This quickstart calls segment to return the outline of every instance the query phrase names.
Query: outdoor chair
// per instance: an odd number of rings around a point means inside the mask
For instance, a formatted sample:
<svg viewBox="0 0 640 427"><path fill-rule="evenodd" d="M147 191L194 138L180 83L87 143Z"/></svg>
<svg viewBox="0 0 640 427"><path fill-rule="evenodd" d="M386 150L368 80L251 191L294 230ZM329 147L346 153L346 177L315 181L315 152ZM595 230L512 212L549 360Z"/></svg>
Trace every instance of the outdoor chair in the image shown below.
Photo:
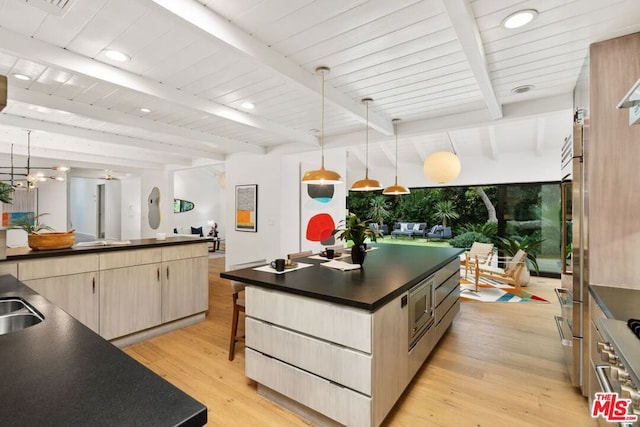
<svg viewBox="0 0 640 427"><path fill-rule="evenodd" d="M465 253L464 265L465 271L465 279L467 279L469 269L475 269L476 262L483 266L487 266L490 264L493 254L494 244L490 243L473 242L473 243L469 251Z"/></svg>
<svg viewBox="0 0 640 427"><path fill-rule="evenodd" d="M486 265L482 265L477 258L475 263L476 267L475 274L475 290L477 293L480 276L482 277L509 284L515 287L517 291L521 291L520 282L520 276L525 267L527 253L521 250L519 250L511 259L506 262L505 268L494 267Z"/></svg>

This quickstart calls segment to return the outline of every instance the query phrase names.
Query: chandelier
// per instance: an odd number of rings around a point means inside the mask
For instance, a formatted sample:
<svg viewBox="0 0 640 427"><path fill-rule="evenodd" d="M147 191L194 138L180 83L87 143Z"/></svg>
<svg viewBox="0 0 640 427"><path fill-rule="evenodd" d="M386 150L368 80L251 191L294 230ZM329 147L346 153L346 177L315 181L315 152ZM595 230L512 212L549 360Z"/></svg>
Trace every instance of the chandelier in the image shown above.
<svg viewBox="0 0 640 427"><path fill-rule="evenodd" d="M27 130L27 157L25 166L17 166L14 162L13 144L11 144L10 161L10 166L0 166L0 182L8 184L14 188L19 188L32 189L36 187L39 182L43 182L48 180L65 181L65 174L69 169L69 167L60 165L49 167L31 166L30 143L31 130Z"/></svg>

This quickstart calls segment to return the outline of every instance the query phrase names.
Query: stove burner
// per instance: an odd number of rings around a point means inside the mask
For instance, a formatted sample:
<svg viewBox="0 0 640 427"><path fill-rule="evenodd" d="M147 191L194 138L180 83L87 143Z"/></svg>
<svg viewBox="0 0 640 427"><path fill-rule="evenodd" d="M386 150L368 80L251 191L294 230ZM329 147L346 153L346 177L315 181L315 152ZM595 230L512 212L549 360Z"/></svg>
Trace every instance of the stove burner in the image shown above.
<svg viewBox="0 0 640 427"><path fill-rule="evenodd" d="M627 323L628 326L637 337L640 338L640 319L629 319Z"/></svg>

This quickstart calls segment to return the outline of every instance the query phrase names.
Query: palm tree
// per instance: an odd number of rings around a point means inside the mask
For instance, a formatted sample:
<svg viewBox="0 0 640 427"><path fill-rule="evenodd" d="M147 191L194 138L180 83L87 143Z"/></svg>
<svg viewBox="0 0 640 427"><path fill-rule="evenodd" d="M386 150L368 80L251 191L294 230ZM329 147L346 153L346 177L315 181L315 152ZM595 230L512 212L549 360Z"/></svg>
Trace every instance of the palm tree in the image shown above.
<svg viewBox="0 0 640 427"><path fill-rule="evenodd" d="M445 201L440 201L436 203L436 210L433 216L442 222L443 227L447 227L447 220L459 219L459 214L455 210L451 201L447 200L443 200Z"/></svg>
<svg viewBox="0 0 640 427"><path fill-rule="evenodd" d="M373 220L375 220L379 225L383 225L385 219L391 215L390 204L387 199L385 195L375 195L370 199L369 204L369 208L367 216Z"/></svg>

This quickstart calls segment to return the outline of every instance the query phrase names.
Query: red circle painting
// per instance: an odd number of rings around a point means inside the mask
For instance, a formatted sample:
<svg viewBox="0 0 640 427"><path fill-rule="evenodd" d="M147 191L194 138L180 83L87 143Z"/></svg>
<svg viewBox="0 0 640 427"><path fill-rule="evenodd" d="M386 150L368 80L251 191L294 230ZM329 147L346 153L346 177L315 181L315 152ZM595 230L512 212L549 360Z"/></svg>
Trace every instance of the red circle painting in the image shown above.
<svg viewBox="0 0 640 427"><path fill-rule="evenodd" d="M321 242L330 238L332 232L335 228L335 224L333 219L328 213L322 213L312 216L307 224L306 235L306 240L317 242Z"/></svg>

